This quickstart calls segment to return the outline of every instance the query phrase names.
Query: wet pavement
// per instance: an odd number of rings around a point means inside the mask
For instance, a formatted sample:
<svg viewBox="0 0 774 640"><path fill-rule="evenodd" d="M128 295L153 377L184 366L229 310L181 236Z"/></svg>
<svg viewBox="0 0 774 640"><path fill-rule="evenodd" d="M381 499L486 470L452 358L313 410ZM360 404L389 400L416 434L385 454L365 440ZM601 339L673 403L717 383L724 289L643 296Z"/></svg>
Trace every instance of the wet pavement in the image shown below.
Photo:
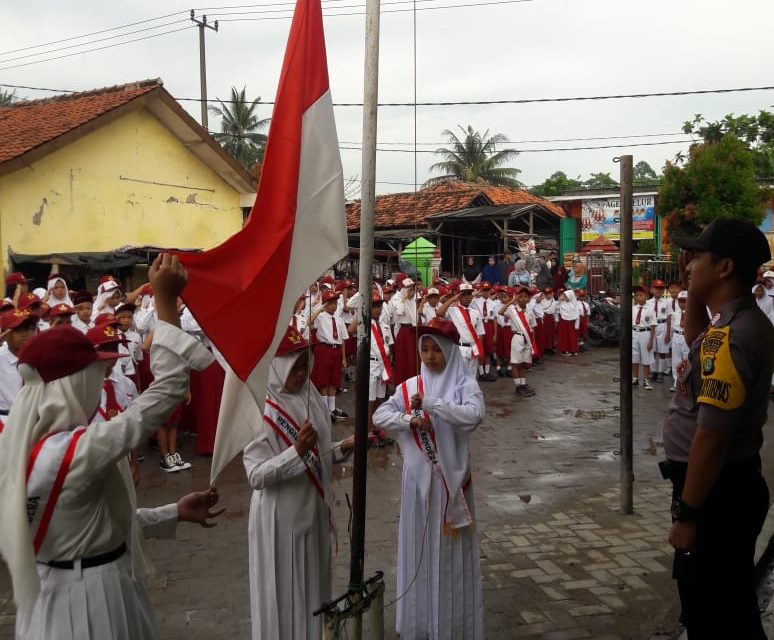
<svg viewBox="0 0 774 640"><path fill-rule="evenodd" d="M663 454L660 421L670 396L668 381L653 391L634 389L635 514L623 517L619 510L618 363L616 349L599 349L571 359L553 355L527 376L538 395L525 399L515 397L510 379L481 384L487 400L487 417L471 438L473 481L480 538L487 633L489 638L593 639L597 640L673 638L678 634L676 590L670 576L671 553L666 541L669 524L669 485L660 478L656 464ZM249 498L240 459L227 468L218 483L226 513L217 528L209 530L182 524L176 541L151 541L147 547L157 570L149 585L163 639L249 638L249 597L246 537ZM401 458L396 446L369 453L366 572L385 571L386 604L395 599L395 567L400 489ZM142 480L138 492L141 505L164 504L187 492L207 487L209 459L193 456L193 438L187 438L180 449L195 463L191 471L164 475L150 452L142 466ZM334 594L345 589L349 577L348 510L346 497L351 496L351 465L337 468L335 518L339 533L339 547L334 559ZM13 607L9 600L8 577L0 574L0 639L13 637ZM763 450L764 472L771 485L774 480L774 445L769 440ZM393 605L385 610L386 638L395 638ZM352 433L351 419L334 426L337 437ZM341 394L339 405L354 414L352 394Z"/></svg>

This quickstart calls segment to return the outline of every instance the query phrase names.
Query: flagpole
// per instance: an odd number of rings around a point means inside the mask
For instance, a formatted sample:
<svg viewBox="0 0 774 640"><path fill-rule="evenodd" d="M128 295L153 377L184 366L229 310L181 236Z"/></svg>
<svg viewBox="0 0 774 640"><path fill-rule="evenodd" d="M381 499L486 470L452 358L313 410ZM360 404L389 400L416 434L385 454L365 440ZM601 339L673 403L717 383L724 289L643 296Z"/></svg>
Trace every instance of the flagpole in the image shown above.
<svg viewBox="0 0 774 640"><path fill-rule="evenodd" d="M364 85L362 173L361 191L359 288L363 301L358 331L355 424L355 433L350 580L350 591L362 591L364 568L367 457L368 447L368 401L370 362L371 291L373 276L373 257L377 120L379 45L380 0L366 0Z"/></svg>

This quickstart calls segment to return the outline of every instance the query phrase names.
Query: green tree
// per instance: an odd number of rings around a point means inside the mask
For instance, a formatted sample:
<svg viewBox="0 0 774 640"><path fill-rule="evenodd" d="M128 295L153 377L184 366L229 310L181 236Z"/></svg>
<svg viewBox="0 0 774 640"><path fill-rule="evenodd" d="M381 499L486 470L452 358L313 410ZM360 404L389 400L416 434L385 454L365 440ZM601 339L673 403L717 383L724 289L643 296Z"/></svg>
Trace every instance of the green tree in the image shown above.
<svg viewBox="0 0 774 640"><path fill-rule="evenodd" d="M570 178L562 171L556 171L541 184L532 188L532 192L536 195L546 197L557 196L567 191L581 187L583 184L580 180L580 176L576 179Z"/></svg>
<svg viewBox="0 0 774 640"><path fill-rule="evenodd" d="M268 126L270 118L260 119L257 114L261 98L250 101L246 96L246 86L240 92L236 87L232 87L230 100L224 102L218 98L219 106L209 105L209 112L221 118L221 132L212 135L234 159L246 168L251 168L257 163L262 161L267 138L262 131Z"/></svg>
<svg viewBox="0 0 774 640"><path fill-rule="evenodd" d="M0 106L7 106L18 100L15 91L16 90L8 91L1 89L0 88Z"/></svg>
<svg viewBox="0 0 774 640"><path fill-rule="evenodd" d="M598 173L591 173L589 179L584 182L583 185L590 188L611 187L617 187L619 186L618 182L611 177L610 173Z"/></svg>
<svg viewBox="0 0 774 640"><path fill-rule="evenodd" d="M441 176L430 178L424 185L428 186L449 179L455 179L467 182L482 183L502 186L519 187L523 186L518 177L521 171L515 168L501 166L517 156L518 150L511 148L498 148L502 145L508 143L508 138L500 133L489 136L488 130L482 134L476 131L470 125L466 129L458 124L463 136L458 136L450 130L443 131L442 135L446 136L450 147L438 148L435 153L443 157L443 161L433 164L430 168L430 172L443 172Z"/></svg>
<svg viewBox="0 0 774 640"><path fill-rule="evenodd" d="M747 220L757 225L761 223L763 216L763 204L768 196L767 191L760 188L756 180L753 154L741 140L728 133L712 142L708 141L691 146L687 162L682 166L669 162L665 165L663 181L659 189L657 210L658 214L667 217L670 236L697 235L706 224L717 218L737 218Z"/></svg>
<svg viewBox="0 0 774 640"><path fill-rule="evenodd" d="M645 161L639 161L633 168L633 181L635 185L646 184L653 184L659 182L659 177L655 170Z"/></svg>
<svg viewBox="0 0 774 640"><path fill-rule="evenodd" d="M718 142L724 135L731 135L742 141L752 154L755 174L758 179L769 179L774 178L774 113L762 110L756 115L746 115L736 116L732 114L726 115L723 119L712 122L707 120L700 114L696 114L693 119L685 122L683 126L683 133L701 136L704 142L713 143Z"/></svg>

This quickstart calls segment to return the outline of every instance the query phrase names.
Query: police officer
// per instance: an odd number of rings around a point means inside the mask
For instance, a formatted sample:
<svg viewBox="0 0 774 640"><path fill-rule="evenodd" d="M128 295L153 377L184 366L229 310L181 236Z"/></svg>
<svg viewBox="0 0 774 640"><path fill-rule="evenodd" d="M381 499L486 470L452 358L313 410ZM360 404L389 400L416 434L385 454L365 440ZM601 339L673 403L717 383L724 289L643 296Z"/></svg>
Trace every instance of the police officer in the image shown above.
<svg viewBox="0 0 774 640"><path fill-rule="evenodd" d="M690 286L684 334L691 351L677 372L677 391L667 412L664 428L664 443L667 460L661 470L673 481L672 526L668 540L675 550L673 576L677 581L682 610L681 622L686 626L690 640L724 638L765 639L755 594L754 547L768 509L769 491L761 473L762 429L767 420L768 388L774 366L774 329L750 294L757 268L772 257L765 236L751 224L740 220L720 219L708 225L697 239L674 239L681 250L680 267Z"/></svg>

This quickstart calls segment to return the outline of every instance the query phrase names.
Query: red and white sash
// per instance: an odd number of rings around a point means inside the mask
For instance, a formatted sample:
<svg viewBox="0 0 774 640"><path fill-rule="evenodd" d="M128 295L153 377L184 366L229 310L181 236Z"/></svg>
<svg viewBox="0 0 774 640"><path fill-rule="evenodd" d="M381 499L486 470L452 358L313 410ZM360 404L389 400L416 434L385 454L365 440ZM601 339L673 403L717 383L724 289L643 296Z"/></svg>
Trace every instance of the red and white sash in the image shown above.
<svg viewBox="0 0 774 640"><path fill-rule="evenodd" d="M482 357L484 352L480 337L475 330L471 320L469 310L460 304L458 304L457 308L468 330L473 341L472 354L478 358Z"/></svg>
<svg viewBox="0 0 774 640"><path fill-rule="evenodd" d="M292 418L275 402L267 398L265 403L264 420L278 435L289 448L295 445L300 428ZM326 495L323 487L322 466L318 448L314 446L302 458L306 466L306 474L322 499L326 503Z"/></svg>
<svg viewBox="0 0 774 640"><path fill-rule="evenodd" d="M85 426L71 431L55 432L47 435L34 446L29 456L26 473L27 495L27 517L33 536L34 553L38 553L45 538L65 480L73 460L77 443L86 431Z"/></svg>
<svg viewBox="0 0 774 640"><path fill-rule="evenodd" d="M417 447L431 466L439 471L442 480L445 493L444 516L444 527L454 529L463 528L474 523L464 496L464 491L470 486L472 478L470 474L452 501L450 498L450 493L440 460L436 440L436 435L428 413L422 409L412 409L408 390L407 381L401 385L401 392L403 396L405 411L414 417L426 418L429 426L425 429L410 428ZM420 396L424 396L424 386L421 375L416 377L417 383L417 389Z"/></svg>
<svg viewBox="0 0 774 640"><path fill-rule="evenodd" d="M385 382L389 382L392 378L392 370L388 354L387 354L380 328L376 325L375 321L372 321L371 328L372 336L377 346L383 366L383 370L382 377Z"/></svg>
<svg viewBox="0 0 774 640"><path fill-rule="evenodd" d="M534 335L523 311L520 307L516 307L516 314L523 328L522 333L529 339L533 357L537 356L538 351Z"/></svg>

